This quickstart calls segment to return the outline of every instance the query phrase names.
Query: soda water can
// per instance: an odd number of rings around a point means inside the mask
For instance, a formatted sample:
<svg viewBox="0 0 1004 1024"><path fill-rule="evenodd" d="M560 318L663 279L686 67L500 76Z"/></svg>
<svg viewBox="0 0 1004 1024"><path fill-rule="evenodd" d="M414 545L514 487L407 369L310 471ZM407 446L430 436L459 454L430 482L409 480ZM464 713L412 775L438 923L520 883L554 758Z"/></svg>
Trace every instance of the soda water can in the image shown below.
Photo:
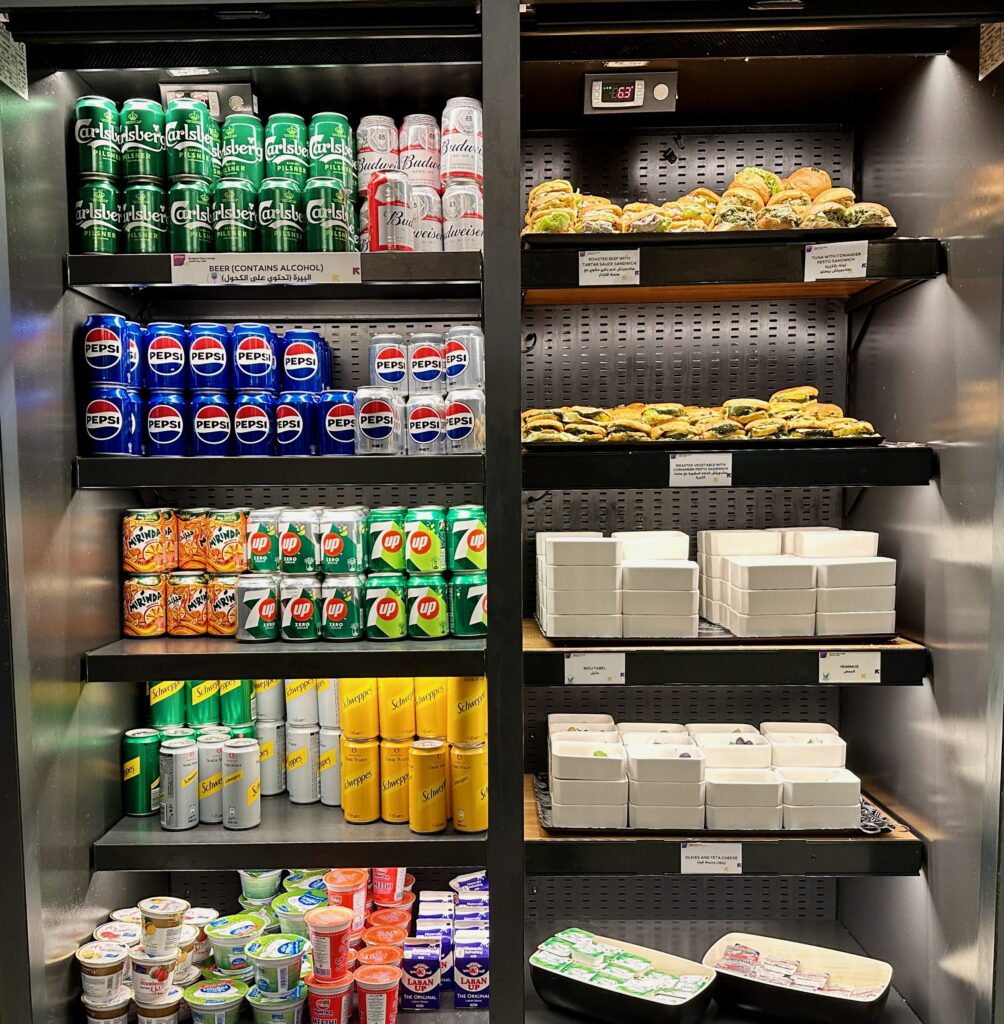
<svg viewBox="0 0 1004 1024"><path fill-rule="evenodd" d="M289 329L284 333L281 345L281 390L319 393L324 391L327 383L328 354L326 342L317 331Z"/></svg>
<svg viewBox="0 0 1004 1024"><path fill-rule="evenodd" d="M453 97L447 101L442 117L441 158L441 181L444 188L456 181L471 181L481 184L483 180L483 117L481 102L471 97Z"/></svg>
<svg viewBox="0 0 1004 1024"><path fill-rule="evenodd" d="M280 629L281 639L289 641L308 641L320 639L321 599L320 584L316 576L308 575L292 575L283 577L280 586L282 621Z"/></svg>
<svg viewBox="0 0 1004 1024"><path fill-rule="evenodd" d="M255 738L256 734L253 722L248 724L227 727L232 738Z"/></svg>
<svg viewBox="0 0 1004 1024"><path fill-rule="evenodd" d="M402 395L408 394L408 362L407 347L403 336L396 334L377 334L371 337L368 348L369 374L370 386L388 388Z"/></svg>
<svg viewBox="0 0 1004 1024"><path fill-rule="evenodd" d="M168 197L169 219L169 239L170 251L178 253L205 253L213 251L212 194L206 181L179 181L172 185Z"/></svg>
<svg viewBox="0 0 1004 1024"><path fill-rule="evenodd" d="M206 573L198 571L173 571L168 574L166 588L167 634L171 636L195 636L206 635L208 628L208 590Z"/></svg>
<svg viewBox="0 0 1004 1024"><path fill-rule="evenodd" d="M142 400L139 392L117 385L106 384L89 386L83 413L82 433L84 441L83 447L86 453L92 455L140 455L142 447Z"/></svg>
<svg viewBox="0 0 1004 1024"><path fill-rule="evenodd" d="M167 175L173 182L199 180L207 183L213 181L212 138L210 132L211 117L207 106L200 100L180 97L169 102L165 116L165 141L167 156Z"/></svg>
<svg viewBox="0 0 1004 1024"><path fill-rule="evenodd" d="M369 248L371 252L388 251L414 252L414 227L412 217L412 202L411 187L406 175L396 169L375 173L369 182L368 199Z"/></svg>
<svg viewBox="0 0 1004 1024"><path fill-rule="evenodd" d="M207 633L211 636L235 636L237 629L237 609L236 588L238 575L210 575L208 581L208 624ZM242 721L251 721L250 717Z"/></svg>
<svg viewBox="0 0 1004 1024"><path fill-rule="evenodd" d="M356 447L356 429L355 392L347 391L324 391L319 396L318 419L318 447L320 455L354 455Z"/></svg>
<svg viewBox="0 0 1004 1024"><path fill-rule="evenodd" d="M374 174L399 168L399 141L397 128L392 118L376 115L362 117L357 130L357 186L359 195L366 198L371 178Z"/></svg>
<svg viewBox="0 0 1004 1024"><path fill-rule="evenodd" d="M150 637L163 636L166 631L166 583L164 575L158 573L129 577L123 582L123 635L127 637Z"/></svg>
<svg viewBox="0 0 1004 1024"><path fill-rule="evenodd" d="M185 725L185 680L152 681L147 684L147 697L150 709L149 717L151 725L156 727Z"/></svg>
<svg viewBox="0 0 1004 1024"><path fill-rule="evenodd" d="M380 803L380 816L383 821L391 823L406 823L409 819L409 757L412 740L409 736L407 739L382 739L380 745L380 774L381 780Z"/></svg>
<svg viewBox="0 0 1004 1024"><path fill-rule="evenodd" d="M456 326L447 329L444 341L444 366L447 389L484 387L484 333L476 326Z"/></svg>
<svg viewBox="0 0 1004 1024"><path fill-rule="evenodd" d="M291 802L301 804L317 803L320 799L320 729L318 725L298 725L286 724L286 787Z"/></svg>
<svg viewBox="0 0 1004 1024"><path fill-rule="evenodd" d="M407 393L412 396L423 393L443 394L445 382L445 372L442 336L434 333L413 333L409 337L406 347L407 368L408 374Z"/></svg>
<svg viewBox="0 0 1004 1024"><path fill-rule="evenodd" d="M437 739L419 739L412 742L409 753L409 823L411 831L420 834L432 834L445 831L447 823L446 799L447 777L447 747L444 741Z"/></svg>
<svg viewBox="0 0 1004 1024"><path fill-rule="evenodd" d="M450 771L454 828L460 832L473 833L486 831L488 826L488 752L484 742L470 745L454 745L451 750L451 767Z"/></svg>
<svg viewBox="0 0 1004 1024"><path fill-rule="evenodd" d="M362 740L374 737L379 735L379 710L377 686L377 679L370 677L365 678L340 678L339 683L340 725L345 739Z"/></svg>
<svg viewBox="0 0 1004 1024"><path fill-rule="evenodd" d="M159 184L164 180L166 171L165 112L160 103L143 98L131 98L124 101L119 119L119 139L122 175L127 182L151 182Z"/></svg>
<svg viewBox="0 0 1004 1024"><path fill-rule="evenodd" d="M454 574L451 580L449 597L451 630L456 637L486 636L487 631L487 573L482 571Z"/></svg>
<svg viewBox="0 0 1004 1024"><path fill-rule="evenodd" d="M261 821L259 747L256 739L248 737L230 739L223 745L223 776L222 799L225 829L239 830L259 826Z"/></svg>
<svg viewBox="0 0 1004 1024"><path fill-rule="evenodd" d="M399 133L399 169L406 174L413 187L420 186L430 188L438 192L441 187L440 174L440 158L441 140L439 123L435 117L422 114L412 114L405 117Z"/></svg>
<svg viewBox="0 0 1004 1024"><path fill-rule="evenodd" d="M410 575L408 581L407 599L408 617L408 636L413 639L440 639L449 635L450 627L447 597L447 584L444 576L438 573Z"/></svg>
<svg viewBox="0 0 1004 1024"><path fill-rule="evenodd" d="M348 120L343 114L332 112L318 112L312 116L309 131L308 151L309 163L309 177L329 177L338 181L342 187L355 191L356 181L355 149L352 129Z"/></svg>
<svg viewBox="0 0 1004 1024"><path fill-rule="evenodd" d="M319 736L320 754L320 798L323 805L336 807L341 805L341 773L340 756L341 734L339 728L327 728L321 727Z"/></svg>
<svg viewBox="0 0 1004 1024"><path fill-rule="evenodd" d="M140 728L127 731L123 737L122 754L123 812L129 816L150 816L158 813L160 805L160 778L159 757L160 735L157 729Z"/></svg>
<svg viewBox="0 0 1004 1024"><path fill-rule="evenodd" d="M279 456L309 456L316 453L317 419L318 407L316 394L305 391L284 391L279 394L276 410L276 438Z"/></svg>
<svg viewBox="0 0 1004 1024"><path fill-rule="evenodd" d="M192 424L190 450L191 455L203 457L219 457L232 455L233 433L229 394L224 391L196 391L192 393L191 406L191 418Z"/></svg>
<svg viewBox="0 0 1004 1024"><path fill-rule="evenodd" d="M197 826L199 819L198 795L199 785L199 764L197 743L191 739L169 739L160 744L160 822L162 830L181 831Z"/></svg>
<svg viewBox="0 0 1004 1024"><path fill-rule="evenodd" d="M380 782L379 741L373 738L359 740L350 739L343 735L341 743L341 763L342 805L345 821L353 823L371 823L380 817Z"/></svg>
<svg viewBox="0 0 1004 1024"><path fill-rule="evenodd" d="M87 254L116 254L119 250L121 230L121 222L119 206L119 191L116 185L106 180L86 180L81 183L78 199L75 204L75 224L79 238L80 252Z"/></svg>
<svg viewBox="0 0 1004 1024"><path fill-rule="evenodd" d="M237 725L243 725L252 721L253 684L252 679L219 680L220 707L222 722L226 726Z"/></svg>
<svg viewBox="0 0 1004 1024"><path fill-rule="evenodd" d="M168 233L166 195L163 188L153 183L142 182L130 184L125 188L121 216L126 253L161 253L166 251Z"/></svg>
<svg viewBox="0 0 1004 1024"><path fill-rule="evenodd" d="M367 520L368 568L371 572L403 572L405 568L405 527L406 511L401 507L390 506L372 510Z"/></svg>
<svg viewBox="0 0 1004 1024"><path fill-rule="evenodd" d="M303 194L303 207L305 226L305 251L310 252L351 252L356 251L353 223L353 201L355 193L338 179L326 177L312 177L307 181Z"/></svg>
<svg viewBox="0 0 1004 1024"><path fill-rule="evenodd" d="M229 329L223 324L211 322L193 323L188 331L187 350L191 387L195 390L214 390L228 391L233 389L235 381L234 368L233 341Z"/></svg>
<svg viewBox="0 0 1004 1024"><path fill-rule="evenodd" d="M277 721L284 720L285 714L284 681L279 679L255 679L254 683L255 705L255 714L257 719Z"/></svg>
<svg viewBox="0 0 1004 1024"><path fill-rule="evenodd" d="M264 156L264 130L259 118L250 114L233 114L226 118L223 125L221 137L221 176L227 178L239 178L249 183L257 190L263 178Z"/></svg>
<svg viewBox="0 0 1004 1024"><path fill-rule="evenodd" d="M248 571L256 573L273 573L279 571L279 548L277 523L279 511L277 507L259 510L253 510L248 517L247 550Z"/></svg>
<svg viewBox="0 0 1004 1024"><path fill-rule="evenodd" d="M318 723L322 728L340 728L340 709L339 704L340 682L338 678L317 678L316 683L318 714Z"/></svg>
<svg viewBox="0 0 1004 1024"><path fill-rule="evenodd" d="M285 719L289 725L309 725L318 724L319 718L317 695L317 680L313 678L284 679Z"/></svg>
<svg viewBox="0 0 1004 1024"><path fill-rule="evenodd" d="M384 387L358 388L355 397L357 432L356 452L361 455L399 455L405 453L404 432L404 401L401 395L392 389Z"/></svg>
<svg viewBox="0 0 1004 1024"><path fill-rule="evenodd" d="M317 514L308 509L281 509L277 521L277 532L279 537L280 571L286 574L313 574L321 569L321 557L318 548L318 535L319 527Z"/></svg>
<svg viewBox="0 0 1004 1024"><path fill-rule="evenodd" d="M285 723L281 720L268 720L260 718L255 723L256 736L259 746L259 756L261 791L262 796L278 795L286 790L286 762Z"/></svg>
<svg viewBox="0 0 1004 1024"><path fill-rule="evenodd" d="M322 634L324 639L337 640L357 640L364 636L364 594L365 580L362 575L354 574L326 576L322 586Z"/></svg>
<svg viewBox="0 0 1004 1024"><path fill-rule="evenodd" d="M304 119L298 115L287 113L272 114L264 129L264 143L265 173L267 178L285 178L293 181L302 189L308 178L308 160L307 131Z"/></svg>
<svg viewBox="0 0 1004 1024"><path fill-rule="evenodd" d="M273 456L275 452L275 420L277 400L272 392L247 390L237 392L234 411L234 427L235 451L237 456Z"/></svg>
<svg viewBox="0 0 1004 1024"><path fill-rule="evenodd" d="M238 640L253 641L273 641L277 639L279 622L278 614L279 600L277 577L270 574L246 574L239 577L237 585L238 626L236 635Z"/></svg>
<svg viewBox="0 0 1004 1024"><path fill-rule="evenodd" d="M406 592L406 578L403 573L372 573L367 579L365 591L366 615L366 637L371 640L395 640L404 639L408 634L405 598Z"/></svg>
<svg viewBox="0 0 1004 1024"><path fill-rule="evenodd" d="M445 738L447 734L447 677L415 677L415 693L416 734L421 738Z"/></svg>
<svg viewBox="0 0 1004 1024"><path fill-rule="evenodd" d="M278 387L276 341L272 330L264 323L245 322L234 325L231 331L234 349L235 389L276 391Z"/></svg>
<svg viewBox="0 0 1004 1024"><path fill-rule="evenodd" d="M455 183L448 186L444 192L442 201L443 221L443 250L447 252L466 251L483 251L484 212L483 205L483 196L480 186L472 183Z"/></svg>
<svg viewBox="0 0 1004 1024"><path fill-rule="evenodd" d="M211 732L200 737L197 742L199 777L198 795L199 819L200 823L218 824L223 822L222 793L222 754L223 744L230 738L227 732Z"/></svg>
<svg viewBox="0 0 1004 1024"><path fill-rule="evenodd" d="M377 690L379 721L379 736L390 739L412 739L415 735L414 679L410 677L383 677L377 679Z"/></svg>
<svg viewBox="0 0 1004 1024"><path fill-rule="evenodd" d="M481 389L455 389L447 393L445 418L447 454L470 454L483 452L485 444L485 396Z"/></svg>
<svg viewBox="0 0 1004 1024"><path fill-rule="evenodd" d="M256 248L257 206L257 195L255 186L245 179L237 177L223 177L216 182L213 189L212 218L213 233L216 252L247 253L254 252Z"/></svg>
<svg viewBox="0 0 1004 1024"><path fill-rule="evenodd" d="M441 196L436 188L422 185L412 185L412 220L414 232L414 252L444 252L444 223Z"/></svg>
<svg viewBox="0 0 1004 1024"><path fill-rule="evenodd" d="M158 389L148 391L144 419L144 450L146 455L178 457L189 455L189 403L184 393L172 390Z"/></svg>
<svg viewBox="0 0 1004 1024"><path fill-rule="evenodd" d="M405 416L407 431L407 454L412 455L439 455L445 453L445 401L441 394L415 394L409 397L405 409Z"/></svg>
<svg viewBox="0 0 1004 1024"><path fill-rule="evenodd" d="M102 96L87 95L77 98L74 111L74 133L78 154L78 169L82 179L100 179L117 180L120 172L119 113L114 101Z"/></svg>
<svg viewBox="0 0 1004 1024"><path fill-rule="evenodd" d="M128 386L130 382L129 356L127 324L125 317L114 314L92 314L87 316L78 334L86 384L117 384Z"/></svg>
<svg viewBox="0 0 1004 1024"><path fill-rule="evenodd" d="M404 523L405 533L406 570L410 573L424 574L444 572L447 568L447 513L445 507L429 505L411 508L407 510Z"/></svg>

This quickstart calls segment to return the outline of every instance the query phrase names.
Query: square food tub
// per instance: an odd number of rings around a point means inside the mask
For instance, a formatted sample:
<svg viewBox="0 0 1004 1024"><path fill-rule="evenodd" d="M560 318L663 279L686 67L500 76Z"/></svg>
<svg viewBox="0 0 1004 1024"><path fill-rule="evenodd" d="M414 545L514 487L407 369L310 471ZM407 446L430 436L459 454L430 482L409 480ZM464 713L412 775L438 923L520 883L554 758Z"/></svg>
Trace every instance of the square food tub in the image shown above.
<svg viewBox="0 0 1004 1024"><path fill-rule="evenodd" d="M828 806L859 806L861 791L860 779L846 768L821 768L786 767L775 769L783 784L783 804L791 806L817 807Z"/></svg>
<svg viewBox="0 0 1004 1024"><path fill-rule="evenodd" d="M627 749L627 765L630 778L637 782L700 782L704 781L705 759L700 748L695 746L675 745L633 745Z"/></svg>
<svg viewBox="0 0 1004 1024"><path fill-rule="evenodd" d="M772 746L772 767L808 767L831 768L844 767L846 762L846 743L838 736L828 733L773 733L770 739Z"/></svg>
<svg viewBox="0 0 1004 1024"><path fill-rule="evenodd" d="M680 807L672 806L636 805L629 803L628 817L630 828L678 830L703 830L705 826L705 805Z"/></svg>
<svg viewBox="0 0 1004 1024"><path fill-rule="evenodd" d="M775 807L723 807L707 805L706 810L706 826L709 830L730 831L770 831L781 830L783 823L783 807L779 805Z"/></svg>
<svg viewBox="0 0 1004 1024"><path fill-rule="evenodd" d="M709 769L706 774L706 801L710 807L761 807L774 808L782 803L782 781L776 773L769 769Z"/></svg>
<svg viewBox="0 0 1004 1024"><path fill-rule="evenodd" d="M706 801L706 783L702 782L692 783L640 782L630 779L628 802L639 807L703 807Z"/></svg>
<svg viewBox="0 0 1004 1024"><path fill-rule="evenodd" d="M785 804L783 810L783 828L791 830L848 830L860 828L860 803L844 806L835 805L815 806L794 806Z"/></svg>
<svg viewBox="0 0 1004 1024"><path fill-rule="evenodd" d="M551 745L551 764L552 774L560 779L619 782L626 778L627 762L626 754L622 746L603 744L591 744L579 741L573 742L560 741Z"/></svg>
<svg viewBox="0 0 1004 1024"><path fill-rule="evenodd" d="M698 744L704 754L707 768L733 768L762 769L772 767L771 741L758 734L733 735L726 733L704 733L697 737Z"/></svg>

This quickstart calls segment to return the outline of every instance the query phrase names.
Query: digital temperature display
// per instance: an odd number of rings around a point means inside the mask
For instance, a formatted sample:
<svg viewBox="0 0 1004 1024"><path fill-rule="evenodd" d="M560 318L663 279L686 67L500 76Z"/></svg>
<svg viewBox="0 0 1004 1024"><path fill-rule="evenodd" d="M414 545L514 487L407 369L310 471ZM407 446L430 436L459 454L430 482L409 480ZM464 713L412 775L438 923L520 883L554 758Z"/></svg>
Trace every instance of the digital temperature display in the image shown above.
<svg viewBox="0 0 1004 1024"><path fill-rule="evenodd" d="M604 103L633 103L636 95L636 82L603 82L601 88L601 98Z"/></svg>

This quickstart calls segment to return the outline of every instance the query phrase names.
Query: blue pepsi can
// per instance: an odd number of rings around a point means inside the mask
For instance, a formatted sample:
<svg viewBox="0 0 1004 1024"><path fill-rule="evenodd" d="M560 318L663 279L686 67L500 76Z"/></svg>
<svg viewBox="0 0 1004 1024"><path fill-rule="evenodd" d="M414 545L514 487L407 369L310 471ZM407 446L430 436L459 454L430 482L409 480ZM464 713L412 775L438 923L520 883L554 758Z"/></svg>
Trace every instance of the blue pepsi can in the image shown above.
<svg viewBox="0 0 1004 1024"><path fill-rule="evenodd" d="M83 419L83 449L89 455L142 455L141 433L142 401L138 392L119 385L99 384L88 387Z"/></svg>
<svg viewBox="0 0 1004 1024"><path fill-rule="evenodd" d="M193 390L219 390L228 391L234 388L233 344L230 332L224 325L216 323L194 323L188 330L188 360L190 375L190 385Z"/></svg>
<svg viewBox="0 0 1004 1024"><path fill-rule="evenodd" d="M282 341L282 389L286 391L309 392L320 393L328 386L326 353L327 345L317 332L308 330L287 330Z"/></svg>
<svg viewBox="0 0 1004 1024"><path fill-rule="evenodd" d="M174 390L155 389L148 392L145 409L144 453L148 456L186 456L189 452L189 403L185 394Z"/></svg>
<svg viewBox="0 0 1004 1024"><path fill-rule="evenodd" d="M233 348L235 389L240 390L264 390L273 392L277 390L277 371L276 344L274 334L267 325L259 323L241 323L234 326L231 331Z"/></svg>
<svg viewBox="0 0 1004 1024"><path fill-rule="evenodd" d="M86 317L82 329L82 353L86 384L107 383L129 385L128 331L125 317L119 315L97 314Z"/></svg>
<svg viewBox="0 0 1004 1024"><path fill-rule="evenodd" d="M310 455L317 453L317 397L314 393L302 391L283 391L279 396L276 412L276 438L279 455Z"/></svg>
<svg viewBox="0 0 1004 1024"><path fill-rule="evenodd" d="M143 384L148 389L187 390L191 385L185 344L187 331L181 324L165 322L147 324L143 340Z"/></svg>
<svg viewBox="0 0 1004 1024"><path fill-rule="evenodd" d="M233 418L235 442L234 447L235 454L239 456L271 456L275 454L275 426L277 401L274 394L264 391L244 390L237 393Z"/></svg>
<svg viewBox="0 0 1004 1024"><path fill-rule="evenodd" d="M129 387L138 390L143 386L142 377L142 363L143 329L138 322L126 321L126 331L128 342L128 363L127 370Z"/></svg>
<svg viewBox="0 0 1004 1024"><path fill-rule="evenodd" d="M191 439L190 448L192 456L227 456L233 454L233 425L230 399L225 391L195 391L191 401Z"/></svg>
<svg viewBox="0 0 1004 1024"><path fill-rule="evenodd" d="M355 393L349 389L340 391L325 391L319 396L318 415L318 449L320 455L355 455L357 425L355 405Z"/></svg>

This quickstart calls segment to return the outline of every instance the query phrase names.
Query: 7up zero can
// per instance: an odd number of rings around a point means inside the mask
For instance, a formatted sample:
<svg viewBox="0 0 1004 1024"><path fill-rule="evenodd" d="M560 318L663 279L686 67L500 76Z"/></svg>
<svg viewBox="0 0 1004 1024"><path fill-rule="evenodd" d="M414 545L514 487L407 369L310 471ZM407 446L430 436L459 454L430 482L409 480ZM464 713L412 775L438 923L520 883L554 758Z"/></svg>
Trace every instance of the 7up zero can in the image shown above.
<svg viewBox="0 0 1004 1024"><path fill-rule="evenodd" d="M242 178L224 177L215 184L213 192L213 227L216 251L245 253L254 251L257 219L256 208L256 194L254 186Z"/></svg>
<svg viewBox="0 0 1004 1024"><path fill-rule="evenodd" d="M487 572L458 572L452 577L449 590L451 628L454 635L460 637L484 636L487 632Z"/></svg>
<svg viewBox="0 0 1004 1024"><path fill-rule="evenodd" d="M363 609L365 581L363 576L356 574L330 575L325 578L322 588L322 632L324 639L337 640L355 640L363 637L365 628Z"/></svg>
<svg viewBox="0 0 1004 1024"><path fill-rule="evenodd" d="M401 507L383 507L372 510L367 520L368 566L371 572L402 572L405 567L405 510Z"/></svg>
<svg viewBox="0 0 1004 1024"><path fill-rule="evenodd" d="M319 177L310 179L306 184L303 194L303 202L306 238L306 252L347 252L355 250L354 232L352 227L353 199L354 193L334 178Z"/></svg>
<svg viewBox="0 0 1004 1024"><path fill-rule="evenodd" d="M148 183L131 184L125 189L122 210L122 225L125 238L125 253L161 253L165 251L168 232L165 191L159 185Z"/></svg>
<svg viewBox="0 0 1004 1024"><path fill-rule="evenodd" d="M309 131L309 177L326 177L335 179L345 188L355 191L356 180L355 150L352 130L348 120L343 114L331 112L320 112L313 115Z"/></svg>
<svg viewBox="0 0 1004 1024"><path fill-rule="evenodd" d="M371 574L367 580L365 590L366 622L366 637L371 640L395 640L404 639L408 634L406 607L406 578L403 573L384 572Z"/></svg>
<svg viewBox="0 0 1004 1024"><path fill-rule="evenodd" d="M487 566L487 526L484 506L468 504L451 507L447 514L446 524L448 548L448 567L451 572L471 570L485 570Z"/></svg>
<svg viewBox="0 0 1004 1024"><path fill-rule="evenodd" d="M123 809L127 816L147 816L157 814L160 806L160 782L159 759L160 734L156 729L142 728L127 731L123 739L122 755Z"/></svg>
<svg viewBox="0 0 1004 1024"><path fill-rule="evenodd" d="M222 176L228 178L240 178L248 182L257 190L263 180L264 156L264 133L260 118L249 114L235 114L227 117L223 125L221 146Z"/></svg>
<svg viewBox="0 0 1004 1024"><path fill-rule="evenodd" d="M303 217L301 205L301 189L295 180L283 177L267 177L262 183L258 191L258 210L261 250L265 252L297 252L303 249Z"/></svg>
<svg viewBox="0 0 1004 1024"><path fill-rule="evenodd" d="M410 575L407 594L408 620L408 636L413 639L438 639L448 636L450 632L447 599L447 586L445 578L438 573Z"/></svg>
<svg viewBox="0 0 1004 1024"><path fill-rule="evenodd" d="M88 95L80 97L76 102L74 115L75 119L74 132L78 150L78 168L82 179L100 178L114 180L118 178L120 169L119 116L116 105L112 100L100 96Z"/></svg>
<svg viewBox="0 0 1004 1024"><path fill-rule="evenodd" d="M278 638L279 628L279 598L277 577L270 574L247 574L239 576L237 584L238 625L236 635L238 640L251 641L273 641Z"/></svg>
<svg viewBox="0 0 1004 1024"><path fill-rule="evenodd" d="M173 181L189 181L198 180L208 183L214 179L212 135L210 129L210 115L207 105L201 101L184 97L171 100L165 115L165 140L167 155L167 175Z"/></svg>
<svg viewBox="0 0 1004 1024"><path fill-rule="evenodd" d="M264 150L266 174L269 177L279 177L292 179L302 188L308 178L308 154L306 125L304 119L297 114L282 113L272 115L268 120L264 133Z"/></svg>
<svg viewBox="0 0 1004 1024"><path fill-rule="evenodd" d="M152 182L160 185L165 176L165 111L158 102L142 98L130 98L123 103L119 123L119 136L122 176L128 182Z"/></svg>
<svg viewBox="0 0 1004 1024"><path fill-rule="evenodd" d="M177 253L202 253L211 252L213 248L212 218L211 213L212 203L210 187L203 181L184 181L173 184L168 196L170 241L170 251Z"/></svg>
<svg viewBox="0 0 1004 1024"><path fill-rule="evenodd" d="M321 634L321 586L316 577L311 575L291 575L282 578L280 589L282 615L281 636L282 640L299 641L319 640Z"/></svg>
<svg viewBox="0 0 1004 1024"><path fill-rule="evenodd" d="M363 572L366 568L366 517L360 510L351 508L324 509L320 515L321 570L327 574L342 574Z"/></svg>
<svg viewBox="0 0 1004 1024"><path fill-rule="evenodd" d="M308 509L285 509L280 512L277 523L277 531L279 539L280 563L280 571L287 574L312 574L320 570L321 564L318 548L318 521L316 513Z"/></svg>
<svg viewBox="0 0 1004 1024"><path fill-rule="evenodd" d="M253 510L248 517L247 544L247 562L249 570L254 573L277 572L279 568L279 544L277 528L278 509Z"/></svg>
<svg viewBox="0 0 1004 1024"><path fill-rule="evenodd" d="M116 185L104 180L82 181L78 200L75 205L75 223L79 236L81 253L118 254L121 229L119 205L119 191Z"/></svg>
<svg viewBox="0 0 1004 1024"><path fill-rule="evenodd" d="M408 509L405 518L406 569L410 573L437 573L445 571L447 567L446 526L446 510L440 506L422 506Z"/></svg>

